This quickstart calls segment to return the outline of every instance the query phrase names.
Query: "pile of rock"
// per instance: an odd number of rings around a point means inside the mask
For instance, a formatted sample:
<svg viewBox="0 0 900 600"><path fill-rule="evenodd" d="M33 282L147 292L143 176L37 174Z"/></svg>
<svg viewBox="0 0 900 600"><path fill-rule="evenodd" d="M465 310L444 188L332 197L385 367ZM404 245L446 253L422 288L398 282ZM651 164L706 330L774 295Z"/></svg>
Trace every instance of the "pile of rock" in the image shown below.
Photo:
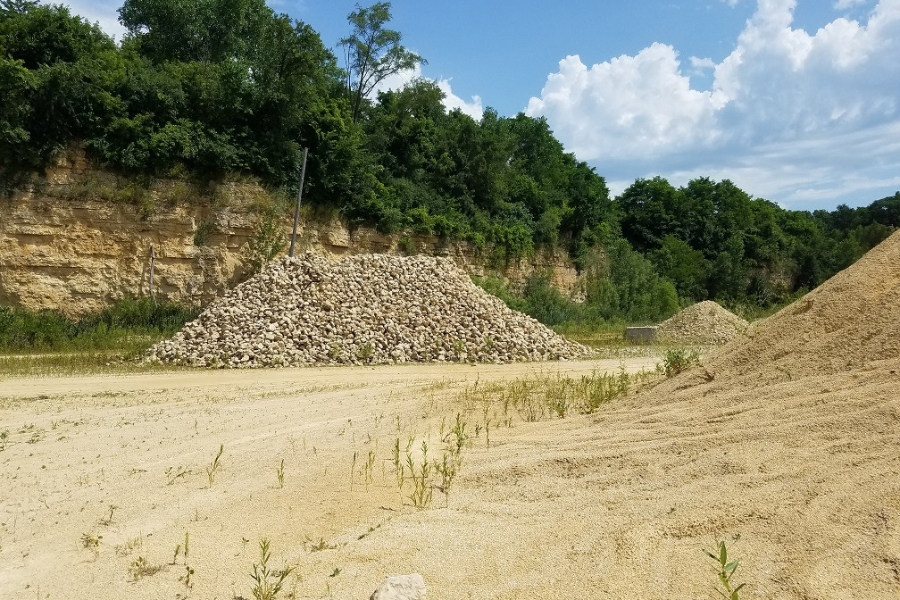
<svg viewBox="0 0 900 600"><path fill-rule="evenodd" d="M229 292L169 340L159 343L150 350L150 359L167 363L206 367L244 368L322 364L374 364L441 361L454 362L497 362L572 359L585 355L586 347L567 341L528 316L509 309L503 302L480 289L449 259L376 255L354 255L334 264L312 254L275 260L265 271Z"/></svg>
<svg viewBox="0 0 900 600"><path fill-rule="evenodd" d="M720 345L725 344L744 334L749 326L748 322L734 314L712 301L704 301L686 308L659 325L656 332L656 339L662 343L692 345Z"/></svg>

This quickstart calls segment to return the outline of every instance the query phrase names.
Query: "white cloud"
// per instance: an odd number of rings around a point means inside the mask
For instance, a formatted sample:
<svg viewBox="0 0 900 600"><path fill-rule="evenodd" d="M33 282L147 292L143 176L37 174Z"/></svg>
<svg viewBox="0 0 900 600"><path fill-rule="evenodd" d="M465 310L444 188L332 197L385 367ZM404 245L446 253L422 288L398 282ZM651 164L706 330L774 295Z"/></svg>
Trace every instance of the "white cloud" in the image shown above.
<svg viewBox="0 0 900 600"><path fill-rule="evenodd" d="M900 168L900 149L896 143L900 123L900 0L881 0L863 23L840 17L812 34L792 27L796 0L758 0L756 13L747 22L731 54L718 64L692 56L690 66L695 70L713 68L714 78L710 91L693 90L674 48L656 43L633 56L623 56L588 67L575 55L561 60L558 72L550 74L540 97L531 98L526 113L546 116L558 137L583 160L589 160L614 183L657 174L672 178L706 175L730 178L750 193L789 203L840 201L873 187L895 185Z"/></svg>
<svg viewBox="0 0 900 600"><path fill-rule="evenodd" d="M443 103L447 111L457 109L479 121L483 114L483 104L480 96L473 96L469 103L453 93L449 78L436 80L423 77L420 63L413 69L402 71L383 80L373 91L371 95L373 99L377 97L378 92L390 90L400 90L413 81L419 79L424 79L434 82L445 95Z"/></svg>
<svg viewBox="0 0 900 600"><path fill-rule="evenodd" d="M477 95L472 97L469 103L453 93L451 87L449 79L440 79L437 83L439 88L445 93L444 105L449 110L458 109L476 120L482 119L484 109L481 97Z"/></svg>

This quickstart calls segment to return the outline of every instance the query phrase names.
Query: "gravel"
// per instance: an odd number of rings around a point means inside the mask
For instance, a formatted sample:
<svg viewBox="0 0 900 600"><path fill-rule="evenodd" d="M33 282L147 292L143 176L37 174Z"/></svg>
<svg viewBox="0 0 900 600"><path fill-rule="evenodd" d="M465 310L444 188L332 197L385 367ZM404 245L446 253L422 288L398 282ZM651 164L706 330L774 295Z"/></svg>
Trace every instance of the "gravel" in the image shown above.
<svg viewBox="0 0 900 600"><path fill-rule="evenodd" d="M379 364L417 362L502 362L577 359L589 352L585 346L567 341L535 320L508 308L502 301L480 289L449 259L428 257L397 257L381 255L356 255L333 264L309 252L299 257L275 259L263 272L230 291L169 340L158 343L149 352L150 361L204 367L249 368L330 364Z"/></svg>
<svg viewBox="0 0 900 600"><path fill-rule="evenodd" d="M725 344L743 335L749 326L748 322L734 314L712 301L704 301L685 308L674 316L660 324L657 329L657 340L663 343L675 344L716 345Z"/></svg>

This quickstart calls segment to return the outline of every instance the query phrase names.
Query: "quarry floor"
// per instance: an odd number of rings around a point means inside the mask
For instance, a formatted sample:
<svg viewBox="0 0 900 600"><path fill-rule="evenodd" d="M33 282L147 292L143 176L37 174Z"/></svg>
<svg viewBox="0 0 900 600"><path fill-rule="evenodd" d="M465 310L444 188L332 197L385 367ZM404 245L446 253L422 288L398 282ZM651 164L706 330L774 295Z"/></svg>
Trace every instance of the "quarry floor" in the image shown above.
<svg viewBox="0 0 900 600"><path fill-rule="evenodd" d="M742 394L739 389L706 398L701 391L647 399L640 394L608 404L592 415L547 416L533 423L499 400L499 389L530 378L588 375L595 371L654 369L657 358L502 365L426 365L238 371L186 371L110 376L6 378L0 384L0 598L80 599L157 598L250 599L261 539L271 542L270 570L293 566L278 598L365 598L390 574L421 573L430 599L599 598L632 599L715 598L716 565L701 552L723 539L740 566L733 580L748 583L741 598L889 599L900 598L900 377L874 364L863 388L853 375L801 379ZM429 459L441 458L459 418L469 438L458 475L448 490L433 487L430 506L415 508L408 474L400 486L395 467L394 445L420 466L424 440Z"/></svg>

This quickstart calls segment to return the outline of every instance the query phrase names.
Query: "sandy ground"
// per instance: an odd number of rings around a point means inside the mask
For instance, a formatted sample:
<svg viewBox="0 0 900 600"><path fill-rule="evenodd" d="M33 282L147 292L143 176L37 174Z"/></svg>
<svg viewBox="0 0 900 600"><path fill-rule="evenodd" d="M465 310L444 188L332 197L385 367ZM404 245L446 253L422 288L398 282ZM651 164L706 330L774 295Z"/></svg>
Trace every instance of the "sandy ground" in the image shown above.
<svg viewBox="0 0 900 600"><path fill-rule="evenodd" d="M129 598L250 598L261 538L271 540L272 567L295 566L279 598L364 598L389 574L419 572L426 578L429 599L599 598L636 599L716 599L714 563L700 552L724 538L733 557L742 561L734 580L748 583L741 598L897 600L900 596L900 368L896 359L839 375L803 377L750 390L690 373L604 407L597 413L529 422L498 400L497 388L516 379L560 372L577 378L596 369L617 371L621 361L475 366L428 366L155 373L113 377L7 378L0 385L0 455L0 598L106 599ZM417 462L426 440L431 458L439 458L458 414L471 438L449 496L436 489L430 508L414 508L408 479L400 492L392 457L394 443L411 444ZM653 368L655 359L628 359L627 369ZM159 572L135 577L132 568L141 560ZM225 448L211 482L208 471L221 444ZM189 552L173 558L189 534ZM276 474L283 459L283 486Z"/></svg>

